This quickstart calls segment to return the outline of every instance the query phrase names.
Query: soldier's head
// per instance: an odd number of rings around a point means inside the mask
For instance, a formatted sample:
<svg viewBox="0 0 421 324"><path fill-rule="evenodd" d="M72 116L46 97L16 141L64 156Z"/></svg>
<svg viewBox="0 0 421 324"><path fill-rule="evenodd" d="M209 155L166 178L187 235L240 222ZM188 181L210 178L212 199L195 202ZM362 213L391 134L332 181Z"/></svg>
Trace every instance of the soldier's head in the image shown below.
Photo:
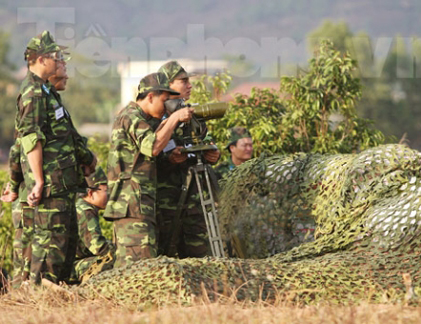
<svg viewBox="0 0 421 324"><path fill-rule="evenodd" d="M29 69L43 79L46 80L52 75L54 74L57 68L57 62L62 62L64 65L64 61L63 50L67 47L60 46L56 43L51 35L48 31L45 31L30 40L27 45L24 55L26 60L28 64Z"/></svg>
<svg viewBox="0 0 421 324"><path fill-rule="evenodd" d="M138 94L136 100L141 107L144 112L153 117L160 119L164 116L165 110L164 102L169 99L169 95L179 95L180 93L171 89L169 86L168 80L165 74L159 72L150 74L141 79L138 88Z"/></svg>
<svg viewBox="0 0 421 324"><path fill-rule="evenodd" d="M66 65L64 60L63 61L57 62L57 66L55 74L48 78L49 82L59 91L64 91L66 88L68 78Z"/></svg>
<svg viewBox="0 0 421 324"><path fill-rule="evenodd" d="M93 173L88 177L86 179L88 186L87 193L83 197L86 201L97 207L101 209L105 208L108 200L107 189L108 189L107 184L107 178L104 171L101 167L97 167L94 173Z"/></svg>
<svg viewBox="0 0 421 324"><path fill-rule="evenodd" d="M252 158L253 150L253 141L250 133L246 128L242 127L235 127L230 129L230 137L226 148L230 151L232 160L235 165L238 165Z"/></svg>
<svg viewBox="0 0 421 324"><path fill-rule="evenodd" d="M164 73L168 79L170 88L180 93L179 95L172 95L170 99L182 98L188 100L190 97L192 86L189 77L194 75L192 74L188 74L182 66L176 61L169 61L163 65L159 68L158 72Z"/></svg>

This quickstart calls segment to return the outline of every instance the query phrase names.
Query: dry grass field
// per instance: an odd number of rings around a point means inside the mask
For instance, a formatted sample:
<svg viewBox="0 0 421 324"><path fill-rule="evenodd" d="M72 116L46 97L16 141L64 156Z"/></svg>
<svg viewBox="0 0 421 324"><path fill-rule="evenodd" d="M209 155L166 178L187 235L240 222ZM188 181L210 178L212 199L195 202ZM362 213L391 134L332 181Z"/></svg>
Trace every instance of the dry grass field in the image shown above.
<svg viewBox="0 0 421 324"><path fill-rule="evenodd" d="M0 296L0 323L160 323L280 323L377 323L381 324L394 323L421 323L421 306L411 306L399 304L387 304L377 305L365 303L351 306L334 306L329 304L314 306L305 306L299 307L280 303L268 305L264 302L226 302L210 303L203 300L190 307L170 306L159 308L152 308L141 310L136 310L119 305L107 300L84 301L73 295L48 289L35 289L29 287Z"/></svg>

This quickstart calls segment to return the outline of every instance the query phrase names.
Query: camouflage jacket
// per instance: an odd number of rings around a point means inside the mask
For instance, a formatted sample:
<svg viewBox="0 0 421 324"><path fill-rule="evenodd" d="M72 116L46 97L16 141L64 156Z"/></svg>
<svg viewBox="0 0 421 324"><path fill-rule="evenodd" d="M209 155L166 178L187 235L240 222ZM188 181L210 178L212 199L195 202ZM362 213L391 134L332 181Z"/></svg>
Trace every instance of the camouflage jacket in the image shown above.
<svg viewBox="0 0 421 324"><path fill-rule="evenodd" d="M80 164L92 164L93 154L86 148L86 142L77 132L73 125L70 115L62 104L61 99L55 88L29 71L22 84L17 103L17 112L15 124L17 140L15 144L20 149L14 148L13 152L19 152L21 167L26 187L29 191L34 186L34 178L26 155L35 147L37 141L41 141L43 153L44 197L59 195L71 191L77 191L79 186L84 183L84 179ZM11 170L18 170L18 166L10 166L12 181L18 180L16 171ZM9 162L18 161L17 157L12 157Z"/></svg>
<svg viewBox="0 0 421 324"><path fill-rule="evenodd" d="M99 208L87 202L82 198L78 198L76 202L76 206L78 226L78 240L76 254L76 260L82 259L93 256L102 256L111 251L114 252L115 248L114 244L105 238L102 234L99 222Z"/></svg>
<svg viewBox="0 0 421 324"><path fill-rule="evenodd" d="M227 161L221 163L217 166L214 169L216 174L218 178L218 180L226 177L227 174L236 167L232 161L231 156L230 156Z"/></svg>
<svg viewBox="0 0 421 324"><path fill-rule="evenodd" d="M145 114L139 105L132 101L128 106L121 110L116 117L113 125L107 173L109 193L109 200L105 209L104 218L109 219L122 218L126 216L135 217L142 215L155 217L156 183L156 157L152 156L152 151L156 136L154 131L159 124L158 120Z"/></svg>

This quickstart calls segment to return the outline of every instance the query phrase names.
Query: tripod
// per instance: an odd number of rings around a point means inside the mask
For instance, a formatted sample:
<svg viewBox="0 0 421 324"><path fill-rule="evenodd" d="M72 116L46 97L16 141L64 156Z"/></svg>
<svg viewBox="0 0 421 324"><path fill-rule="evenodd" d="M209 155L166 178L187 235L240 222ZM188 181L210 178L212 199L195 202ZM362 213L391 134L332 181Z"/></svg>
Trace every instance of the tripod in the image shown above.
<svg viewBox="0 0 421 324"><path fill-rule="evenodd" d="M191 186L193 177L195 178L197 187L199 193L202 209L206 224L212 255L216 257L224 257L224 253L221 235L220 234L219 225L217 217L217 210L215 205L214 190L218 186L216 180L210 176L210 166L207 164L202 162L201 154L197 154L197 163L194 165L189 167L185 181L182 187L182 192L176 210L176 215L172 222L173 233L172 234L166 249L166 255L173 257L176 255L179 239L181 227L181 220L183 211L187 198L188 193ZM205 180L203 188L200 180L201 176ZM210 197L205 197L206 192ZM213 184L211 183L211 179L213 179Z"/></svg>

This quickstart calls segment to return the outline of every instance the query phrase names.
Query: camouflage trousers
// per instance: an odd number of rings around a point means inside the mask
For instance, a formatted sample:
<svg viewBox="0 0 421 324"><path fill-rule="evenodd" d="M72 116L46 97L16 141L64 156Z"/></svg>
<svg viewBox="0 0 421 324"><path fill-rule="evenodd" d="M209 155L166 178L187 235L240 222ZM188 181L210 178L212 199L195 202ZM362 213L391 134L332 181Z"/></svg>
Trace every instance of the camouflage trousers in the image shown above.
<svg viewBox="0 0 421 324"><path fill-rule="evenodd" d="M33 217L34 209L28 206L28 204L17 200L12 205L12 217L15 230L15 234L13 244L13 279L11 283L13 288L19 288L23 281L29 280L30 276L31 256L31 246L33 235Z"/></svg>
<svg viewBox="0 0 421 324"><path fill-rule="evenodd" d="M66 196L43 198L34 213L34 231L32 245L31 278L36 284L40 283L43 277L55 283L69 279L75 255L77 239L77 221L75 207L75 193L68 193Z"/></svg>
<svg viewBox="0 0 421 324"><path fill-rule="evenodd" d="M210 248L206 224L203 213L199 194L195 180L193 179L190 186L186 201L183 207L183 211L181 217L181 226L177 248L179 258L196 257L204 257L210 255ZM169 243L173 234L172 222L176 216L176 212L181 193L181 186L162 185L158 187L158 210L157 214L159 233L159 237L158 250L159 254L165 254L165 250Z"/></svg>
<svg viewBox="0 0 421 324"><path fill-rule="evenodd" d="M84 278L93 267L98 268L98 267L101 269L95 269L95 274L104 271L109 270L113 268L114 260L114 253L109 252L110 256L92 256L77 260L74 262L70 279L70 283L81 283L84 279Z"/></svg>
<svg viewBox="0 0 421 324"><path fill-rule="evenodd" d="M151 216L139 215L136 217L129 217L113 220L114 237L114 241L116 245L116 259L114 267L121 267L143 258L153 258L157 256L156 225L155 219Z"/></svg>

